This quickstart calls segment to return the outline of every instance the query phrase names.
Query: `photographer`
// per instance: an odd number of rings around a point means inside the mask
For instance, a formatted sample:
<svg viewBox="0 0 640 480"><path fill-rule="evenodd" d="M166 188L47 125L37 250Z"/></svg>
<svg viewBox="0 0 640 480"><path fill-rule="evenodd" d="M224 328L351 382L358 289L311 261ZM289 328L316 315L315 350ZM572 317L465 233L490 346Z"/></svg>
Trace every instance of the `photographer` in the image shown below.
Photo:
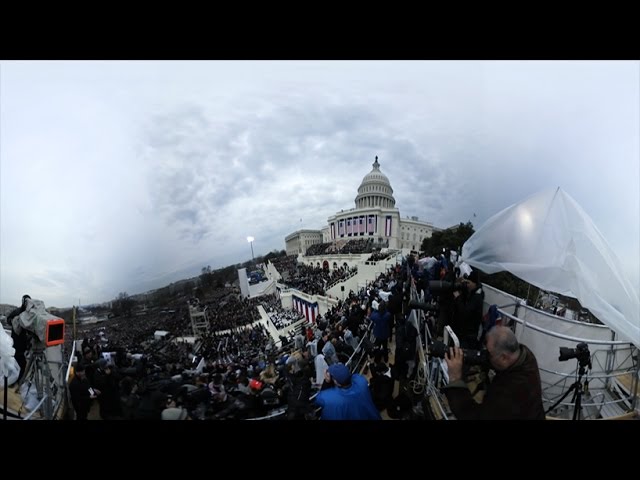
<svg viewBox="0 0 640 480"><path fill-rule="evenodd" d="M450 383L443 389L446 395L451 409L458 420L474 419L495 420L544 420L545 416L542 401L541 384L537 361L534 355L528 347L519 344L515 335L508 327L495 326L487 334L486 347L491 365L497 373L487 388L482 404L475 403L467 385L462 379L463 353L461 348L451 348L446 357Z"/></svg>
<svg viewBox="0 0 640 480"><path fill-rule="evenodd" d="M466 287L466 291L462 291L458 289L453 290L454 304L454 314L451 322L451 326L459 338L462 348L466 348L475 349L479 348L478 335L483 316L483 306L484 296L478 276L477 270L474 270L461 281Z"/></svg>
<svg viewBox="0 0 640 480"><path fill-rule="evenodd" d="M439 312L436 327L436 337L443 337L444 328L447 324L449 326L453 317L454 299L453 290L443 289L435 293L439 307ZM441 272L440 280L453 284L455 283L456 277L455 273L453 269L445 268L445 271Z"/></svg>
<svg viewBox="0 0 640 480"><path fill-rule="evenodd" d="M11 334L13 341L13 345L15 349L15 358L20 368L20 374L19 372L18 382L20 381L25 373L26 363L25 352L29 345L28 331L22 327L19 334L16 333L17 328L13 324L14 318L18 316L26 310L27 304L27 300L32 298L28 295L24 295L22 298L22 302L21 307L16 308L8 315L7 320L8 323L11 327Z"/></svg>

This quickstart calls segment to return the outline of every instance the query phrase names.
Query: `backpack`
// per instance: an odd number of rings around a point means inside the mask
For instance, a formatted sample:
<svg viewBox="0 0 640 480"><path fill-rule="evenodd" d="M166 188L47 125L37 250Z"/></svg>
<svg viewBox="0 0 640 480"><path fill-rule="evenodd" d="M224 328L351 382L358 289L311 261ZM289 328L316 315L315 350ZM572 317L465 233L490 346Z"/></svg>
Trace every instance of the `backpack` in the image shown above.
<svg viewBox="0 0 640 480"><path fill-rule="evenodd" d="M492 304L489 308L487 312L483 317L482 326L482 331L480 341L483 341L486 334L493 326L503 323L498 319L500 319L500 315L496 304Z"/></svg>

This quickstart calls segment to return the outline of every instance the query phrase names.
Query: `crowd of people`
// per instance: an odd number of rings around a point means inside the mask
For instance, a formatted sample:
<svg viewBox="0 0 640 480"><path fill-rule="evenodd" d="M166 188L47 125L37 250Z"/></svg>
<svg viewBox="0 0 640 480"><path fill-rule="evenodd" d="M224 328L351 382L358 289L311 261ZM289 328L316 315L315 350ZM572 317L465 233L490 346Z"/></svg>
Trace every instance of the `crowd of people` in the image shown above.
<svg viewBox="0 0 640 480"><path fill-rule="evenodd" d="M200 337L196 344L173 342L172 338L188 334L189 328L187 315L180 321L180 314L186 312L177 309L174 317L148 318L145 322L167 321L147 329L147 338L141 340L140 322L116 320L101 326L85 327L85 337L75 368L78 373L74 378L70 389L77 418L86 418L94 400L99 406L99 416L104 419L234 419L259 417L277 409L286 409L288 418L313 418L322 401L314 403L311 399L313 392L330 388L351 388L343 374L328 375L329 368L347 364L359 341L368 331L371 299L376 298L377 287L372 284L358 293L350 292L347 299L317 318L315 323L303 325L296 333L295 340L278 346L259 322L244 327L237 321L230 330L220 333L224 323L214 322L211 329ZM259 298L266 312L283 314L276 295ZM171 332L169 336L154 340L150 328L162 328ZM360 377L353 377L353 388L362 388ZM122 341L130 337L139 338L137 342ZM300 318L296 312L288 312L292 317ZM227 302L227 305L246 305L242 303Z"/></svg>
<svg viewBox="0 0 640 480"><path fill-rule="evenodd" d="M283 282L287 287L296 289L310 295L326 295L326 290L336 283L345 279L357 272L357 267L351 267L344 265L334 269L323 268L319 265L313 266L302 264L298 264L295 269L290 269L287 273L286 280L283 275Z"/></svg>
<svg viewBox="0 0 640 480"><path fill-rule="evenodd" d="M279 257L269 260L271 263L282 276L284 276L290 271L295 271L297 263L297 255L289 255L287 256Z"/></svg>
<svg viewBox="0 0 640 480"><path fill-rule="evenodd" d="M263 301L259 298L244 298L234 293L228 293L225 297L221 298L216 301L200 302L199 304L202 309L206 308L207 320L209 324L209 328L215 331L222 331L252 324L260 319L260 315L256 307Z"/></svg>
<svg viewBox="0 0 640 480"><path fill-rule="evenodd" d="M306 256L315 256L329 254L356 254L371 253L376 246L373 238L357 238L355 239L343 239L336 242L328 242L312 245L306 249Z"/></svg>
<svg viewBox="0 0 640 480"><path fill-rule="evenodd" d="M284 309L279 305L275 301L276 305L269 305L268 315L271 321L277 330L283 330L289 327L298 321L305 317L296 311L289 311Z"/></svg>
<svg viewBox="0 0 640 480"><path fill-rule="evenodd" d="M436 338L444 325L450 325L459 334L462 348L485 348L496 375L486 388L485 400L480 404L472 398L466 383L469 366L464 366L462 349L451 349L446 356L450 382L443 391L457 419L543 419L540 381L535 356L526 346L519 344L509 327L499 326L484 330L482 313L483 293L477 270L462 275L454 270L448 258L443 255L418 259L410 256L357 291L351 291L312 323L301 324L289 339L282 337L276 341L261 322L257 306L262 305L277 329L281 330L301 318L299 313L282 309L278 293L246 300L229 291L201 304L207 307L209 328L192 343L175 341L192 333L188 305L174 305L171 314L150 315L143 320L127 318L112 319L102 324L80 326L79 335L84 337L79 349L69 390L77 419L86 419L96 402L101 419L186 419L203 420L255 418L282 411L288 419L311 419L319 413L322 419L380 419L380 411L394 412L400 402L393 395L395 382L410 381L416 374L416 343L419 335L409 318L408 300L411 285L423 293L425 301L438 302L440 314L437 325L432 325ZM308 288L342 273L299 264L289 281L294 288ZM353 370L352 358L359 347L369 354L368 378ZM434 290L429 281L448 278L457 288ZM390 365L389 341L395 337L394 365ZM162 338L153 338L156 329L170 332Z"/></svg>
<svg viewBox="0 0 640 480"><path fill-rule="evenodd" d="M389 258L391 254L390 252L380 253L382 252L374 252L367 258L366 262L377 262L383 260L385 260Z"/></svg>

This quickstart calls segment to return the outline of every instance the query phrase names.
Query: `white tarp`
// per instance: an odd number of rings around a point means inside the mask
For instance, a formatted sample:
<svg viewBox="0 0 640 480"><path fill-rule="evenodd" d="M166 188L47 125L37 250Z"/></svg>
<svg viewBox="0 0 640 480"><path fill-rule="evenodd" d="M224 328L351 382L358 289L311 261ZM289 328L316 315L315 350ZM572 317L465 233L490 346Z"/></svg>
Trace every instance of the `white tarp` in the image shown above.
<svg viewBox="0 0 640 480"><path fill-rule="evenodd" d="M156 341L161 339L170 333L168 331L160 330L156 330L154 333L154 340L156 340Z"/></svg>
<svg viewBox="0 0 640 480"><path fill-rule="evenodd" d="M0 382L2 382L5 375L8 379L8 385L12 385L18 378L20 372L20 368L14 357L15 353L15 350L13 346L13 338L5 332L4 328L0 324ZM0 383L0 389L3 389L4 384Z"/></svg>
<svg viewBox="0 0 640 480"><path fill-rule="evenodd" d="M582 208L565 192L559 188L541 192L503 210L489 219L463 244L462 255L463 260L489 274L505 270L540 288L577 299L601 321L620 335L619 340L631 341L640 349L640 304L637 293L622 271L620 263L602 235Z"/></svg>

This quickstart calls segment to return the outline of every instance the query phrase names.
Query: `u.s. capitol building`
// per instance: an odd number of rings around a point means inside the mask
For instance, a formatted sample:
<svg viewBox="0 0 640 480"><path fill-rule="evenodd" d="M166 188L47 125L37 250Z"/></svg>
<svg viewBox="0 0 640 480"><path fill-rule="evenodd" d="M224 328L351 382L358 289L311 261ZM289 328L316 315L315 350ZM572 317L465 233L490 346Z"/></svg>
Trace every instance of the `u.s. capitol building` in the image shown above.
<svg viewBox="0 0 640 480"><path fill-rule="evenodd" d="M364 176L355 199L355 208L344 210L329 217L327 224L322 230L299 230L290 234L285 239L287 255L303 253L313 244L345 241L360 239L373 239L375 244L394 249L418 250L424 238L432 236L432 232L439 229L429 222L420 221L418 217L402 218L393 196L393 190L387 176L381 172L377 156L372 170Z"/></svg>

